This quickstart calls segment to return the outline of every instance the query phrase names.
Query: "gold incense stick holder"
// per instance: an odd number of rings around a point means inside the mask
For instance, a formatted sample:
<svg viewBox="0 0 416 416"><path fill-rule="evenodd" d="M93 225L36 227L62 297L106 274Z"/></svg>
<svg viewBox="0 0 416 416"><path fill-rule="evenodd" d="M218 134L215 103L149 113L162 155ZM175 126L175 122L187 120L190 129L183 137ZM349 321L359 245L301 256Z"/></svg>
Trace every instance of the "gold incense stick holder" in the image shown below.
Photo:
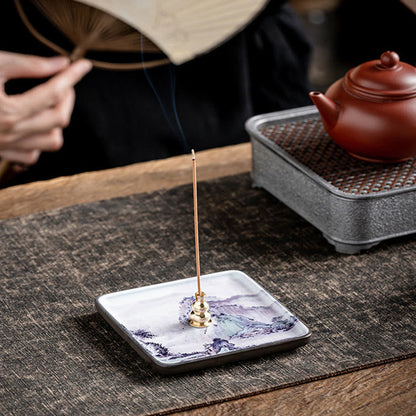
<svg viewBox="0 0 416 416"><path fill-rule="evenodd" d="M192 306L192 311L190 314L189 324L194 327L201 328L208 327L212 324L211 315L209 311L209 304L205 301L206 295L204 292L194 294L196 299Z"/></svg>

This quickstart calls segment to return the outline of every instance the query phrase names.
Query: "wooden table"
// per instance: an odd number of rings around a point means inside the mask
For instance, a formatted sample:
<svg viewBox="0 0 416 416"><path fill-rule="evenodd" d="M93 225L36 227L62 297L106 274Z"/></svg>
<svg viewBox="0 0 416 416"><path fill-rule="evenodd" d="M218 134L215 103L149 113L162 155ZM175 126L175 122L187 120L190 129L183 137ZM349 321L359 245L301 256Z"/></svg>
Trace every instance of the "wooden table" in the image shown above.
<svg viewBox="0 0 416 416"><path fill-rule="evenodd" d="M323 415L327 414L344 415L389 415L412 416L416 414L416 357L404 360L312 382L190 411L177 413L177 415L269 415ZM125 167L58 178L52 180L7 188L0 191L0 219L11 218L60 207L161 189L165 189L192 182L190 171L190 157L186 155L167 159L137 164ZM249 143L199 152L197 156L198 170L198 177L200 181L249 171L251 167L251 151Z"/></svg>

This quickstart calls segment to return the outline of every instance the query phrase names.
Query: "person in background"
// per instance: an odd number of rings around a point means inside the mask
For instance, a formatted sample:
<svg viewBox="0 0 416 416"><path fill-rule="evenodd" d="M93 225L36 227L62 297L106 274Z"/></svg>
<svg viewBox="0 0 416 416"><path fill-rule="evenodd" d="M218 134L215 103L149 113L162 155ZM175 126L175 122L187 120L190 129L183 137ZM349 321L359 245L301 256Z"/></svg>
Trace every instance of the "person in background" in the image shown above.
<svg viewBox="0 0 416 416"><path fill-rule="evenodd" d="M243 126L245 122L252 115L310 104L308 74L311 46L296 15L284 0L271 0L262 12L242 31L212 51L180 66L167 65L145 70L115 71L94 68L91 72L89 62L84 60L70 64L66 58L51 57L53 53L30 34L18 15L12 0L3 0L0 18L0 74L4 88L0 96L0 156L4 159L31 167L21 173L8 185L109 168L186 153L192 148L198 151L205 149L240 143L249 140Z"/></svg>

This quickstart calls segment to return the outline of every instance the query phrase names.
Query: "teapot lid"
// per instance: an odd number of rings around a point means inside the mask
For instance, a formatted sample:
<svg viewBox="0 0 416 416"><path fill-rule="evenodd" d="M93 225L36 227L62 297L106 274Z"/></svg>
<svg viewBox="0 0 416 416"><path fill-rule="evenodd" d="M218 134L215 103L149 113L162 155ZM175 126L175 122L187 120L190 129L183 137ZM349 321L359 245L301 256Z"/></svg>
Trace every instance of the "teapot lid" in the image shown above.
<svg viewBox="0 0 416 416"><path fill-rule="evenodd" d="M348 71L344 81L345 88L353 94L366 99L371 99L379 101L400 100L416 97L416 68L406 63L401 62L398 54L391 51L387 51L382 54L379 60L375 60L364 63Z"/></svg>

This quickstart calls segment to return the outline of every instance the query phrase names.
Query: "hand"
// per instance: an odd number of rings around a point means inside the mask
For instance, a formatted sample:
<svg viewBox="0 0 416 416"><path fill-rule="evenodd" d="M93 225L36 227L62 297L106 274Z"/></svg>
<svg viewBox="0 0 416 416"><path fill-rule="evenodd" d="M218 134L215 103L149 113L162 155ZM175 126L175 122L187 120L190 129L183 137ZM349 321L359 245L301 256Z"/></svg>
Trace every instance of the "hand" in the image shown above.
<svg viewBox="0 0 416 416"><path fill-rule="evenodd" d="M62 129L68 125L72 113L75 97L74 86L91 68L91 63L86 60L81 60L71 64L68 58L62 57L46 58L0 51L0 158L26 165L31 165L36 163L42 151L55 151L60 149L63 144ZM53 76L47 81L22 94L10 95L5 94L4 85L8 80L19 78L41 78Z"/></svg>

